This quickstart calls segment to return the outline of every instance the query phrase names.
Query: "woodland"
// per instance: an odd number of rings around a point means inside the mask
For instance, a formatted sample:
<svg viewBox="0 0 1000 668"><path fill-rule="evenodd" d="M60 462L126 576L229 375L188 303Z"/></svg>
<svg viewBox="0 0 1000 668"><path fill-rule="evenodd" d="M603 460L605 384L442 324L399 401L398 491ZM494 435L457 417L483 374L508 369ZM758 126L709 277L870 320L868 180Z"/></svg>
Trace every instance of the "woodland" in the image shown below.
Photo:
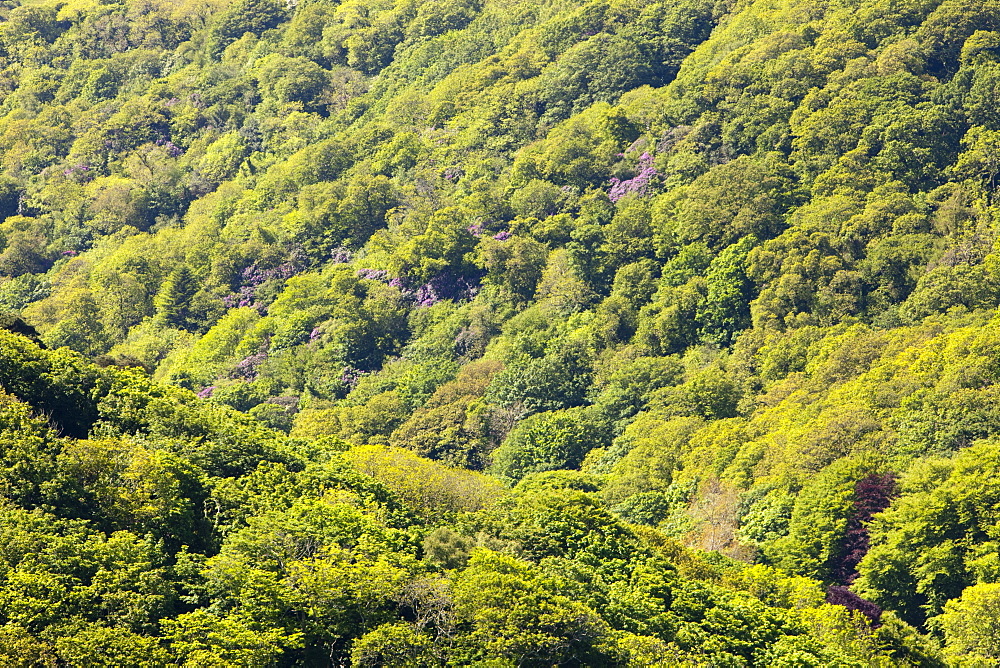
<svg viewBox="0 0 1000 668"><path fill-rule="evenodd" d="M0 0L0 667L571 666L760 668L1000 666L1000 0Z"/></svg>

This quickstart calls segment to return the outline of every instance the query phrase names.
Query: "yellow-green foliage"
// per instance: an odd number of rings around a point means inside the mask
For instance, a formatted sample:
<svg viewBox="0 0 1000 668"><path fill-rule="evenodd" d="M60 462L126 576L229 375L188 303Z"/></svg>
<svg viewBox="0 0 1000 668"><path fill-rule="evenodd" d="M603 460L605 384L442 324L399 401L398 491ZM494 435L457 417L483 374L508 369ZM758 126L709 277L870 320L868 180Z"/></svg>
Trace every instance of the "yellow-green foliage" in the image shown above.
<svg viewBox="0 0 1000 668"><path fill-rule="evenodd" d="M631 0L197 0L11 1L0 5L0 599L0 663L134 665L940 665L935 642L956 665L992 662L988 609L1000 571L994 525L994 448L1000 433L998 203L1000 2L993 1Z"/></svg>
<svg viewBox="0 0 1000 668"><path fill-rule="evenodd" d="M360 471L381 482L417 511L430 517L437 517L458 512L469 512L479 510L492 504L504 496L501 485L495 480L482 474L441 464L418 456L405 449L374 445L352 447L342 455Z"/></svg>

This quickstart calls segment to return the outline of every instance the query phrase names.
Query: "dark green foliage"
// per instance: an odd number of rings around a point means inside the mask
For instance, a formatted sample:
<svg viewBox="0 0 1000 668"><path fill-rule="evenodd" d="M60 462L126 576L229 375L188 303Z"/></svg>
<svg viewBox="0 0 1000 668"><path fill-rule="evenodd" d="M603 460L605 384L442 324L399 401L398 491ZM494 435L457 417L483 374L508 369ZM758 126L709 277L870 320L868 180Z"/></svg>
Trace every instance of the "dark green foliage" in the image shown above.
<svg viewBox="0 0 1000 668"><path fill-rule="evenodd" d="M34 342L44 348L44 346L39 339L39 335L36 329L27 323L19 316L11 312L0 314L0 327L10 332L21 335L30 339Z"/></svg>
<svg viewBox="0 0 1000 668"><path fill-rule="evenodd" d="M577 406L583 403L590 380L589 353L585 347L575 342L565 342L555 350L539 358L522 358L513 362L493 379L488 392L489 399L503 406L518 406L526 414L549 410L555 410Z"/></svg>
<svg viewBox="0 0 1000 668"><path fill-rule="evenodd" d="M34 410L52 420L59 430L69 436L84 438L99 416L96 400L110 389L109 375L81 358L65 350L51 352L43 351L24 337L10 332L0 332L0 344L2 351L0 358L0 384L5 390L31 405Z"/></svg>
<svg viewBox="0 0 1000 668"><path fill-rule="evenodd" d="M587 407L567 410L538 413L522 421L507 437L504 442L493 454L493 472L504 480L518 481L528 473L578 467L588 451L603 444L607 438L604 432L606 428Z"/></svg>
<svg viewBox="0 0 1000 668"><path fill-rule="evenodd" d="M773 542L768 555L771 561L777 562L789 570L827 581L835 581L839 574L838 561L842 555L842 544L855 508L857 483L866 477L867 472L864 464L844 459L833 464L812 478L798 495L789 521L787 538Z"/></svg>
<svg viewBox="0 0 1000 668"><path fill-rule="evenodd" d="M739 243L725 248L709 265L706 272L706 283L707 293L700 310L696 317L702 325L702 336L706 340L726 345L733 341L737 333L746 328L750 323L749 303L751 299L751 283L747 275L747 256L756 242L756 238L752 235L743 238Z"/></svg>
<svg viewBox="0 0 1000 668"><path fill-rule="evenodd" d="M220 53L225 47L249 33L259 37L267 30L274 28L287 19L287 7L276 0L245 0L229 6L218 19L211 32L212 47L215 53Z"/></svg>
<svg viewBox="0 0 1000 668"><path fill-rule="evenodd" d="M198 289L196 281L187 265L182 265L168 275L154 301L156 309L156 319L166 326L182 329L188 329L191 324L191 302Z"/></svg>

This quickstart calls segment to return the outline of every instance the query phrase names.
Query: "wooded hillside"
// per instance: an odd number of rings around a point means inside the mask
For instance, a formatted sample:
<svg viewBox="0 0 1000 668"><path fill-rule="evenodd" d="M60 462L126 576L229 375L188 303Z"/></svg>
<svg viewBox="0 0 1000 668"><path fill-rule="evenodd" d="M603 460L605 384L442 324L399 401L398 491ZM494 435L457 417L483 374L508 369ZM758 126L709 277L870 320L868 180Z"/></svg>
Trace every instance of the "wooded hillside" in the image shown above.
<svg viewBox="0 0 1000 668"><path fill-rule="evenodd" d="M0 664L15 666L1000 666L1000 183L1000 1L991 0L8 0L0 3L0 641Z"/></svg>

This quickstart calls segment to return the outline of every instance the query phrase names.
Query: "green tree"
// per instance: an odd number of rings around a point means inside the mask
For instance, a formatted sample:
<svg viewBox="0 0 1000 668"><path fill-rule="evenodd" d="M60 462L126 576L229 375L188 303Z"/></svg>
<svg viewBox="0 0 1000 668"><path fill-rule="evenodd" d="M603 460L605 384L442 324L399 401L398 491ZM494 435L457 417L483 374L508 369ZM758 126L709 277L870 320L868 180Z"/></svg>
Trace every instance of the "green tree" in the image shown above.
<svg viewBox="0 0 1000 668"><path fill-rule="evenodd" d="M914 464L901 481L902 495L870 525L871 548L859 566L861 577L858 583L861 593L882 605L896 610L904 620L920 623L943 612L947 601L958 598L966 587L981 581L990 582L1000 570L993 553L996 542L988 532L998 491L992 483L992 472L998 465L996 448L992 440L985 440L963 450L952 459L930 459Z"/></svg>
<svg viewBox="0 0 1000 668"><path fill-rule="evenodd" d="M158 323L164 326L188 329L193 326L191 308L192 300L199 287L194 275L186 264L182 264L171 272L167 277L153 301L156 312L155 318Z"/></svg>
<svg viewBox="0 0 1000 668"><path fill-rule="evenodd" d="M938 619L945 636L945 647L947 656L960 665L994 665L1000 658L1000 619L997 614L998 606L1000 602L1000 585L983 583L966 588L959 598L948 601L942 614Z"/></svg>
<svg viewBox="0 0 1000 668"><path fill-rule="evenodd" d="M219 16L211 32L213 50L215 54L221 53L224 48L247 33L251 33L258 36L267 30L274 28L287 19L287 6L275 0L244 0L231 6Z"/></svg>
<svg viewBox="0 0 1000 668"><path fill-rule="evenodd" d="M473 552L468 568L456 575L453 592L456 618L471 628L458 638L451 657L454 661L467 662L498 659L516 663L531 660L544 663L563 662L573 657L590 665L607 662L610 658L606 644L610 631L598 615L585 606L558 594L555 584L530 565L508 556L484 550Z"/></svg>
<svg viewBox="0 0 1000 668"><path fill-rule="evenodd" d="M560 411L542 412L529 417L517 425L501 445L492 453L492 470L497 476L514 483L528 473L578 467L589 450L604 441L604 425L597 421L586 407Z"/></svg>
<svg viewBox="0 0 1000 668"><path fill-rule="evenodd" d="M706 276L707 294L698 311L696 316L702 327L702 337L706 340L724 345L733 342L738 333L750 325L750 314L749 303L752 298L752 285L746 273L747 267L747 256L757 240L751 235L724 249L709 265Z"/></svg>

